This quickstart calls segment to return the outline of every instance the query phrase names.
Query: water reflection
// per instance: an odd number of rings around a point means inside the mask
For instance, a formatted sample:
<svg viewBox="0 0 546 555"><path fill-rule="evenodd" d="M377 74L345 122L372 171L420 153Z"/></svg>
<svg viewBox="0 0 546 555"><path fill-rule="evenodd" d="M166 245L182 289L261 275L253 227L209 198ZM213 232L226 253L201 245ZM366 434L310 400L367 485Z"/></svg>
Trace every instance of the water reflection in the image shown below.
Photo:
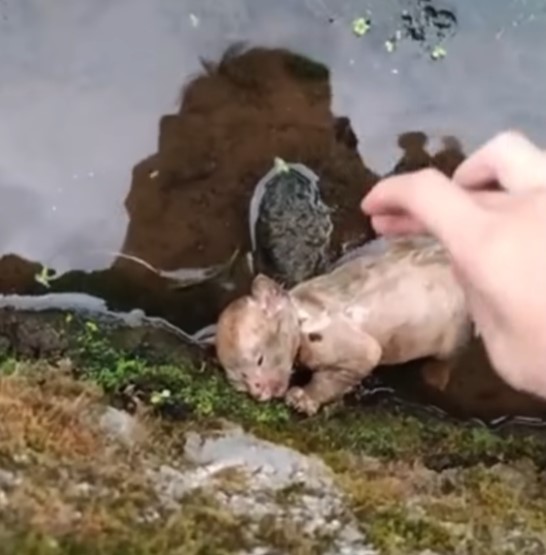
<svg viewBox="0 0 546 555"><path fill-rule="evenodd" d="M247 213L250 197L257 182L270 168L274 157L303 162L320 175L325 201L335 208L333 242L338 252L343 242L367 239L371 233L358 207L362 194L376 182L377 176L364 165L356 149L357 141L348 118L335 116L331 110L331 87L328 67L282 49L246 48L236 44L227 49L219 61L203 61L202 70L185 86L179 113L165 115L160 119L157 151L140 162L133 168L131 185L124 203L130 220L120 252L143 260L146 265L138 265L126 258L118 258L110 268L89 273L72 271L50 283L54 291L86 291L108 298L115 307L125 309L138 306L154 314L161 314L190 332L212 322L225 303L247 286L250 276L242 263L231 288L213 280L187 291L172 291L148 266L167 271L190 266L206 266L228 260L235 250L246 252L249 248ZM80 241L79 246L89 254L100 250Z"/></svg>
<svg viewBox="0 0 546 555"><path fill-rule="evenodd" d="M28 192L38 209L28 216L17 199L3 200L4 212L21 215L25 225L1 237L0 250L43 261L59 270L104 268L114 257L95 251L116 252L123 243L128 218L124 205L134 163L155 150L160 115L176 111L180 87L201 70L200 57L217 60L232 43L246 40L251 46L284 47L324 63L330 70L332 113L349 116L364 163L382 175L394 166L398 153L395 136L409 129L426 131L433 149L442 135L457 135L467 152L500 128L517 125L539 140L545 136L543 101L546 91L543 50L546 8L540 0L461 2L416 0L392 1L372 0L364 7L356 0L342 3L332 0L286 0L274 3L263 0L231 0L220 4L212 0L164 1L150 4L147 0L75 1L5 0L0 7L0 64L3 80L0 90L0 170L1 184ZM370 15L371 29L363 38L352 34L352 19ZM398 31L409 31L422 42L404 38L391 54L384 44ZM441 62L432 62L427 51L440 42L448 54Z"/></svg>
<svg viewBox="0 0 546 555"><path fill-rule="evenodd" d="M41 293L45 288L33 279L44 263L64 275L51 283L52 291L84 291L106 298L114 309L142 308L192 331L213 321L219 309L246 286L249 276L243 261L234 268L231 284L216 280L186 291L167 288L165 280L144 267L116 256L117 251L134 255L163 270L225 262L236 248L248 248L246 209L253 186L277 156L307 164L323 178L325 201L337 208L335 245L362 240L370 231L358 210L358 200L380 175L433 165L450 174L466 153L501 128L517 126L538 140L545 139L546 60L542 55L546 27L545 4L539 0L460 2L421 0L360 2L319 0L231 0L219 3L214 0L109 1L5 0L0 6L0 122L0 292ZM355 36L350 25L355 17L370 18L370 31L361 37ZM429 54L440 44L447 56L434 62ZM385 41L397 42L391 53Z"/></svg>

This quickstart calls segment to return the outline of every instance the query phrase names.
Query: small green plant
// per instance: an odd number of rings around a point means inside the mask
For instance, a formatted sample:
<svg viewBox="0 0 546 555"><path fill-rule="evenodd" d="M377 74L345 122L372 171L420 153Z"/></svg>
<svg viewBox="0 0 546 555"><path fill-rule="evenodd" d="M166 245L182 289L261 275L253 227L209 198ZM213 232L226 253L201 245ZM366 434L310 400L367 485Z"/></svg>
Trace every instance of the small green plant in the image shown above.
<svg viewBox="0 0 546 555"><path fill-rule="evenodd" d="M354 34L360 37L364 36L371 28L371 22L369 19L362 17L353 20L352 25L352 29Z"/></svg>
<svg viewBox="0 0 546 555"><path fill-rule="evenodd" d="M434 48L433 49L431 53L431 58L434 60L439 60L447 56L447 52L443 47L438 45Z"/></svg>
<svg viewBox="0 0 546 555"><path fill-rule="evenodd" d="M275 157L274 161L274 165L275 171L278 174L285 174L290 172L290 168L288 164L281 158L279 157Z"/></svg>
<svg viewBox="0 0 546 555"><path fill-rule="evenodd" d="M43 265L41 271L34 276L35 281L39 283L45 287L49 289L51 286L50 282L54 280L59 278L55 271L50 269L45 265Z"/></svg>

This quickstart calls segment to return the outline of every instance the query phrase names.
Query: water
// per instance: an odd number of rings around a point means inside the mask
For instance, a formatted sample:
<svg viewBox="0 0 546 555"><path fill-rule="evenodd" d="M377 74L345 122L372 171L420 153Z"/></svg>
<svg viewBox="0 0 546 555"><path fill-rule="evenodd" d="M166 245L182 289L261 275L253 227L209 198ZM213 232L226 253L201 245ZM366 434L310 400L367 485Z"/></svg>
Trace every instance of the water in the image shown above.
<svg viewBox="0 0 546 555"><path fill-rule="evenodd" d="M1 293L85 292L103 297L113 309L129 310L136 307L164 317L190 332L212 322L223 305L243 290L250 277L241 258L227 280L217 279L189 289L175 289L149 269L118 257L117 252L133 255L162 270L205 267L226 262L236 249L248 249L246 214L251 190L277 156L306 163L323 178L327 200L336 207L336 241L357 241L367 230L357 202L381 174L428 164L446 136L457 137L463 152L469 152L499 130L515 126L543 144L546 140L546 60L542 54L546 41L546 4L541 0L423 1L255 0L108 0L1 0L0 5L0 271ZM544 409L526 398L507 402L496 386L491 412L541 413ZM283 53L272 53L271 48L285 48L324 64L330 73L306 64L287 70ZM43 264L62 275L48 289L34 279ZM434 161L445 168L453 167L463 155L451 146ZM456 404L472 412L484 405L466 393L455 395ZM354 35L351 24L358 17L371 17L370 30L363 36ZM236 44L264 48L242 64ZM207 75L202 60L216 64L229 51L223 69ZM391 53L385 43L410 27L414 37L403 37ZM432 61L431 52L441 45L446 57Z"/></svg>

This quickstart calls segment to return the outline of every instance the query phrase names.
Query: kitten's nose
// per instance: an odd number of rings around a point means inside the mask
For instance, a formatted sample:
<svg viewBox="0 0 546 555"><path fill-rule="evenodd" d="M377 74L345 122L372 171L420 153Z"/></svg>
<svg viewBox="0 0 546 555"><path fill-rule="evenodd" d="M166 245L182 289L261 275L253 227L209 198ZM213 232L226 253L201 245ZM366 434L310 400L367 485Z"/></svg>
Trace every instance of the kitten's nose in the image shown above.
<svg viewBox="0 0 546 555"><path fill-rule="evenodd" d="M249 383L250 388L250 392L253 397L260 401L269 401L272 397L272 387L268 382L260 380L254 380Z"/></svg>

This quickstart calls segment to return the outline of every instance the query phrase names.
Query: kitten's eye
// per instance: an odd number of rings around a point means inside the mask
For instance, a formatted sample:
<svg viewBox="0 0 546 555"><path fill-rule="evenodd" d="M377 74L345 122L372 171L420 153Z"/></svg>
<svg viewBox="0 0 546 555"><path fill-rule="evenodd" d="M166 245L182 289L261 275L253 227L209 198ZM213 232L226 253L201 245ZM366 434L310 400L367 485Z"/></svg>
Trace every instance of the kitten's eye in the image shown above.
<svg viewBox="0 0 546 555"><path fill-rule="evenodd" d="M257 365L260 366L262 365L264 359L263 355L259 355L261 356L258 358Z"/></svg>

